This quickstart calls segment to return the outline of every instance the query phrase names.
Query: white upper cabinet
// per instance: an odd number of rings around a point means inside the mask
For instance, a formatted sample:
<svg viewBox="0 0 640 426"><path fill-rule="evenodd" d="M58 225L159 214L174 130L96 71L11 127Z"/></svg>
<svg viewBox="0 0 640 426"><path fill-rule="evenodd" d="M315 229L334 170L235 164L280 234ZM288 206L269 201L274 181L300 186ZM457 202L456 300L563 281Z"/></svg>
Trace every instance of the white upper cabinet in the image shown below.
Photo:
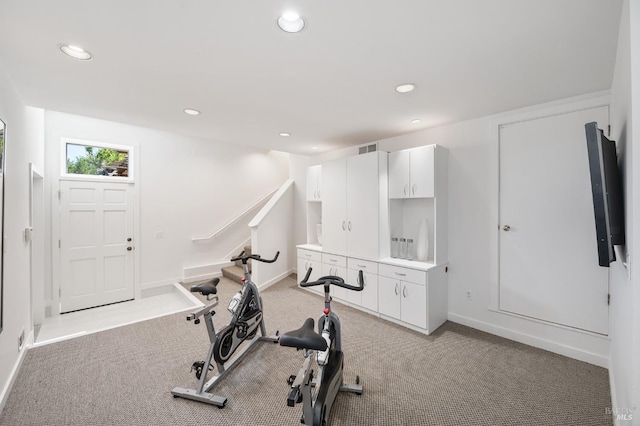
<svg viewBox="0 0 640 426"><path fill-rule="evenodd" d="M307 174L307 201L321 201L321 178L322 166L320 165L308 167Z"/></svg>
<svg viewBox="0 0 640 426"><path fill-rule="evenodd" d="M377 260L380 256L380 239L385 238L388 219L388 209L386 185L383 178L386 174L387 166L387 154L382 152L374 152L328 162L323 165L321 190L322 194L323 249L330 252L341 253Z"/></svg>
<svg viewBox="0 0 640 426"><path fill-rule="evenodd" d="M434 158L435 145L431 145L416 148L393 152L389 154L389 198L423 198L434 197L435 193L435 165Z"/></svg>

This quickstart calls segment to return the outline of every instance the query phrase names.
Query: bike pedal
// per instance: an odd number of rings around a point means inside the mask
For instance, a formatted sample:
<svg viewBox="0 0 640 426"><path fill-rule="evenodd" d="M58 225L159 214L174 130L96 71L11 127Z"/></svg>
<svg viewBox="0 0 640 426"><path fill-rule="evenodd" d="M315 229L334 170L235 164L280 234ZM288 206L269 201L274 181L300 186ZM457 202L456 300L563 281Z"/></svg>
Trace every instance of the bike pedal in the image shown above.
<svg viewBox="0 0 640 426"><path fill-rule="evenodd" d="M204 369L204 361L197 361L193 363L191 368L190 371L191 372L195 370L195 374L197 379L200 379L203 371ZM209 364L208 368L208 372L213 370L213 365Z"/></svg>

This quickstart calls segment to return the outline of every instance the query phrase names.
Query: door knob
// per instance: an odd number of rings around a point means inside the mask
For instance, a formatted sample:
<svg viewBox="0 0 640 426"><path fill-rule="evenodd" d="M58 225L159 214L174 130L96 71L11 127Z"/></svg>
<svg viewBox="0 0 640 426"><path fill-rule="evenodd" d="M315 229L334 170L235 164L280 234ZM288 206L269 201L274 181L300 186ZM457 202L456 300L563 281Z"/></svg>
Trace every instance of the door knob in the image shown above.
<svg viewBox="0 0 640 426"><path fill-rule="evenodd" d="M127 238L127 242L131 242L132 240L132 238Z"/></svg>
<svg viewBox="0 0 640 426"><path fill-rule="evenodd" d="M503 228L504 231L509 231L511 229L509 225L504 225Z"/></svg>
<svg viewBox="0 0 640 426"><path fill-rule="evenodd" d="M127 251L131 251L132 249L132 247L127 247Z"/></svg>

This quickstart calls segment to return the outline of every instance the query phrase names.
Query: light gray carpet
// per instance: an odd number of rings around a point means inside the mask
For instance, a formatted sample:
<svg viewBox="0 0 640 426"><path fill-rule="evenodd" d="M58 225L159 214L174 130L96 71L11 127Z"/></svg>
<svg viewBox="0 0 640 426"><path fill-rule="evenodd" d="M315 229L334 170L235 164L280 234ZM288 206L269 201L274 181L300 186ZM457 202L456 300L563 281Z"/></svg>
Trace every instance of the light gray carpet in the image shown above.
<svg viewBox="0 0 640 426"><path fill-rule="evenodd" d="M345 354L345 382L353 382L359 374L364 388L362 396L344 393L338 394L331 418L334 425L612 425L605 409L611 406L607 370L449 322L429 337L336 303L334 309L343 322L343 347ZM0 419L2 425L299 425L301 406L290 408L285 405L288 392L287 377L297 372L303 360L301 352L269 343L262 343L212 392L228 397L227 407L223 409L189 400L172 398L170 391L175 386L196 387L196 379L188 370L194 361L204 359L209 346L204 323L197 326L185 320L185 314L175 314L28 350ZM297 329L307 317L319 318L323 307L322 298L297 288L295 280L288 278L262 292L267 332ZM227 302L240 286L223 278L219 286L221 302L214 320L218 327L228 321Z"/></svg>

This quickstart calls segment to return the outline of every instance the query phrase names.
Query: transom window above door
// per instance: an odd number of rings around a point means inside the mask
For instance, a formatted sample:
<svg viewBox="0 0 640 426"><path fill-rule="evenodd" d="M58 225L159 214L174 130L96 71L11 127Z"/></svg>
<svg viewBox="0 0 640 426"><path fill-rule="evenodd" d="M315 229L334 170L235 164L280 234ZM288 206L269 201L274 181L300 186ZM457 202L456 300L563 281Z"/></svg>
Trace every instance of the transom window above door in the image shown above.
<svg viewBox="0 0 640 426"><path fill-rule="evenodd" d="M63 140L63 153L62 176L67 177L90 178L112 180L132 180L133 174L131 169L132 161L132 147L115 145L110 145L97 142L92 142L72 140Z"/></svg>

